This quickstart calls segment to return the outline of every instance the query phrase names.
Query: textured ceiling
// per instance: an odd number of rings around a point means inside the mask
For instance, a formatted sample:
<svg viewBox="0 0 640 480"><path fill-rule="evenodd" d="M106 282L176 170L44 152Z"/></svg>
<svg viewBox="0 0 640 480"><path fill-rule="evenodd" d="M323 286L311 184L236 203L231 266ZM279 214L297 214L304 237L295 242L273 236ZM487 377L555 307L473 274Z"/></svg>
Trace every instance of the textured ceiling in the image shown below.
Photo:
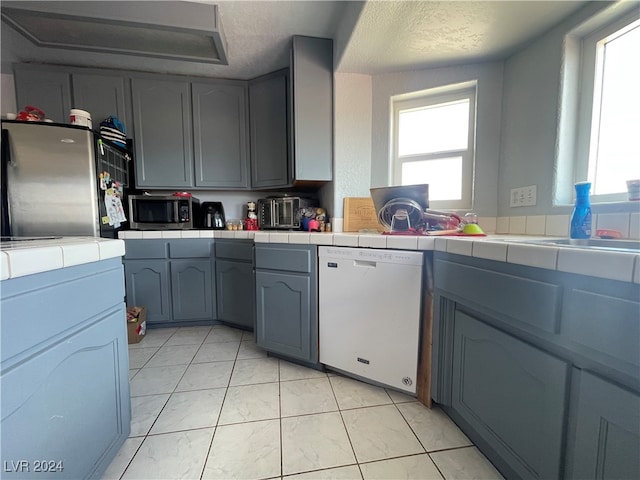
<svg viewBox="0 0 640 480"><path fill-rule="evenodd" d="M249 79L288 65L290 40L293 34L334 38L338 71L370 74L504 58L513 51L553 26L586 3L582 1L455 1L444 2L424 1L370 1L366 2L334 1L221 1L201 0L206 3L218 3L227 45L228 65L211 65L153 58L76 51L38 47L3 23L2 28L2 71L10 71L11 62L35 62L115 68L228 78ZM156 15L163 2L148 1ZM104 2L106 8L112 8L117 2ZM51 8L55 10L56 1L50 1ZM189 8L189 2L184 2L184 8Z"/></svg>

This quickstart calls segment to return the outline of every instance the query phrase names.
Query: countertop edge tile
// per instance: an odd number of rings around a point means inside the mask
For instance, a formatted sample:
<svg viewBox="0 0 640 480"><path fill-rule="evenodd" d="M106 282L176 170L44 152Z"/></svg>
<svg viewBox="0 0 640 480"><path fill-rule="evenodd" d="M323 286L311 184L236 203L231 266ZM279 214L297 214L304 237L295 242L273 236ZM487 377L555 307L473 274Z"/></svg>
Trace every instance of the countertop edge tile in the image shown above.
<svg viewBox="0 0 640 480"><path fill-rule="evenodd" d="M397 249L412 250L418 250L418 236L389 235L387 239L387 248Z"/></svg>
<svg viewBox="0 0 640 480"><path fill-rule="evenodd" d="M63 257L63 266L67 267L98 261L100 260L100 251L98 242L93 243L68 245L61 245Z"/></svg>
<svg viewBox="0 0 640 480"><path fill-rule="evenodd" d="M507 252L508 246L506 242L495 242L489 240L485 241L473 241L472 257L481 258L498 261L505 262L507 261Z"/></svg>
<svg viewBox="0 0 640 480"><path fill-rule="evenodd" d="M472 256L473 240L469 238L453 238L451 239L447 239L447 243L446 250L449 253L467 256Z"/></svg>
<svg viewBox="0 0 640 480"><path fill-rule="evenodd" d="M640 284L640 255L636 255L635 261L635 265L633 278L633 282L639 284Z"/></svg>
<svg viewBox="0 0 640 480"><path fill-rule="evenodd" d="M10 273L9 258L6 252L0 252L0 280L4 280L10 278L11 274Z"/></svg>
<svg viewBox="0 0 640 480"><path fill-rule="evenodd" d="M633 279L635 254L620 252L608 252L604 254L600 251L595 251L584 249L567 249L560 249L558 253L557 270L569 273L599 277L626 282L631 282Z"/></svg>
<svg viewBox="0 0 640 480"><path fill-rule="evenodd" d="M124 241L120 240L99 240L98 244L100 255L100 260L103 260L111 258L120 257L125 254L125 245Z"/></svg>
<svg viewBox="0 0 640 480"><path fill-rule="evenodd" d="M9 258L9 266L11 274L10 278L14 278L63 268L63 253L60 245L44 246L11 250L5 252Z"/></svg>
<svg viewBox="0 0 640 480"><path fill-rule="evenodd" d="M507 262L517 264L530 266L552 270L557 270L558 247L545 246L507 242Z"/></svg>
<svg viewBox="0 0 640 480"><path fill-rule="evenodd" d="M358 234L340 233L334 233L333 236L335 246L358 247L359 236Z"/></svg>

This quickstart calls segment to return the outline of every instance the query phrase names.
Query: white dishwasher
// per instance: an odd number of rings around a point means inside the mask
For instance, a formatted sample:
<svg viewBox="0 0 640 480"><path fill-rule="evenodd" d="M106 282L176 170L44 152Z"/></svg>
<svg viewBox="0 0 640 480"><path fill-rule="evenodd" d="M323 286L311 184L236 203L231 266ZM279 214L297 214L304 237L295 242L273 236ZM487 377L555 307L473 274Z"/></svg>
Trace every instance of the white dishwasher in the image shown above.
<svg viewBox="0 0 640 480"><path fill-rule="evenodd" d="M376 382L405 392L416 393L416 386L420 330L423 264L423 252L340 247L321 247L319 251L319 356L320 362L339 371Z"/></svg>

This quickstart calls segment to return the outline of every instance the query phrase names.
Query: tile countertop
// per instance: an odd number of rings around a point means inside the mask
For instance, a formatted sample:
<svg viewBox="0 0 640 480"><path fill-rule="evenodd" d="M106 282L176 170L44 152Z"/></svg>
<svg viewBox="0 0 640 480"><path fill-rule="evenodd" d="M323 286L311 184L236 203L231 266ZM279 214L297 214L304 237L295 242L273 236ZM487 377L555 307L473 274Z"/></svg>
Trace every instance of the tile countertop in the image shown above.
<svg viewBox="0 0 640 480"><path fill-rule="evenodd" d="M403 249L408 250L433 250L566 272L628 282L640 283L640 253L581 249L559 246L524 244L522 240L549 239L553 237L542 237L518 235L489 235L484 237L395 236L376 234L341 233L319 233L276 231L235 231L189 230L185 231L128 231L120 232L120 239L185 238L223 238L252 239L257 243L282 243L328 245L354 247Z"/></svg>
<svg viewBox="0 0 640 480"><path fill-rule="evenodd" d="M43 272L122 256L125 252L124 240L90 237L63 237L36 239L31 240L3 242L0 246L0 280L4 280Z"/></svg>

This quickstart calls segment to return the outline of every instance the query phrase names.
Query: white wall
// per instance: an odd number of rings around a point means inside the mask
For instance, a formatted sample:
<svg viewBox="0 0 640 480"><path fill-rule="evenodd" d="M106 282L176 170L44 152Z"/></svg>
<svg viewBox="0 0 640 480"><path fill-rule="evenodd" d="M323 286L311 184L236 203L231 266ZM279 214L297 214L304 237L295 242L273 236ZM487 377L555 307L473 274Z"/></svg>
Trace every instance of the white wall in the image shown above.
<svg viewBox="0 0 640 480"><path fill-rule="evenodd" d="M372 115L372 77L368 75L343 73L335 73L334 78L334 164L332 201L328 208L334 218L343 218L343 198L353 196L369 196L371 172L371 150L372 146L371 137Z"/></svg>
<svg viewBox="0 0 640 480"><path fill-rule="evenodd" d="M487 63L377 75L373 77L371 187L388 186L388 175L390 124L390 98L395 95L423 90L440 86L476 80L478 86L477 101L475 183L472 209L481 216L497 216L497 198L501 113L503 62Z"/></svg>
<svg viewBox="0 0 640 480"><path fill-rule="evenodd" d="M560 84L562 73L563 47L564 36L572 29L611 3L595 2L588 5L519 52L505 61L504 74L501 157L499 173L498 204L498 216L565 214L571 211L571 206L552 206L557 138L560 91ZM510 189L529 185L537 185L537 205L529 207L509 207ZM593 207L600 211L631 210L631 205Z"/></svg>
<svg viewBox="0 0 640 480"><path fill-rule="evenodd" d="M7 113L17 113L16 99L13 74L2 73L0 76L0 112L3 117Z"/></svg>

